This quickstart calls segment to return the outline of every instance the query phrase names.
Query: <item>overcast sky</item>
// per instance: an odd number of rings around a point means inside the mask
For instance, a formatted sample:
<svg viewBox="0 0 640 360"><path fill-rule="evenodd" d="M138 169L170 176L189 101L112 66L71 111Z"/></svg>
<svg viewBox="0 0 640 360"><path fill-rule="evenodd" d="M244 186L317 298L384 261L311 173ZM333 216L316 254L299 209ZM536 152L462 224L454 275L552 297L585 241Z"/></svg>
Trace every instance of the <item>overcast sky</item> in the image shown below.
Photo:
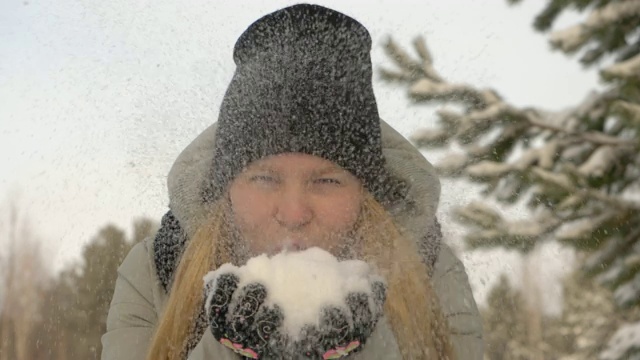
<svg viewBox="0 0 640 360"><path fill-rule="evenodd" d="M129 230L133 217L146 216L158 220L167 209L166 175L178 153L200 132L215 121L221 99L233 71L232 50L235 40L252 21L293 1L235 1L187 0L183 1L79 0L4 0L0 6L0 199L15 198L46 245L48 259L56 269L76 258L82 247L100 227L110 221ZM349 1L317 1L360 20L370 31L374 42L373 59L375 67L387 62L380 46L389 34L407 47L415 35L424 35L435 59L436 69L448 80L497 89L511 104L557 110L576 103L597 86L597 74L582 69L575 60L550 51L545 36L534 32L530 24L545 2L529 0L516 7L508 7L504 0ZM381 116L406 135L434 121L432 113L423 108L409 107L402 90L374 81ZM520 270L513 254L493 251L463 255L476 294L481 298L500 271L516 273ZM475 193L467 187L444 182L441 212L469 201ZM542 279L567 267L562 250L549 245L543 254ZM443 225L451 243L457 244L462 230L449 221ZM561 17L560 26L574 23L577 15Z"/></svg>

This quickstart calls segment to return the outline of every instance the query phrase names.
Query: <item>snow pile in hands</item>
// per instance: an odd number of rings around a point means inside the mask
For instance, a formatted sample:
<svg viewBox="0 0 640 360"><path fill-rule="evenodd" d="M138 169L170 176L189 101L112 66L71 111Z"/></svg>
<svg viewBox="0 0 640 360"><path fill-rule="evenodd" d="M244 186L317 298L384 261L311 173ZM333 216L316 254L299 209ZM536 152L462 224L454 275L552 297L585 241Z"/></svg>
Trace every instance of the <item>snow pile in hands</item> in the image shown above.
<svg viewBox="0 0 640 360"><path fill-rule="evenodd" d="M368 264L359 260L340 261L328 252L316 247L298 252L283 252L270 257L265 254L252 258L243 267L237 267L231 264L225 264L216 270L208 273L204 278L205 284L215 280L220 275L231 273L236 274L240 279L238 289L252 283L260 283L268 290L265 305L278 305L284 313L283 329L291 335L297 335L306 324L318 325L320 312L324 307L333 306L345 308L345 300L348 294L355 292L368 294L372 302L371 281L383 281L379 276L375 275Z"/></svg>

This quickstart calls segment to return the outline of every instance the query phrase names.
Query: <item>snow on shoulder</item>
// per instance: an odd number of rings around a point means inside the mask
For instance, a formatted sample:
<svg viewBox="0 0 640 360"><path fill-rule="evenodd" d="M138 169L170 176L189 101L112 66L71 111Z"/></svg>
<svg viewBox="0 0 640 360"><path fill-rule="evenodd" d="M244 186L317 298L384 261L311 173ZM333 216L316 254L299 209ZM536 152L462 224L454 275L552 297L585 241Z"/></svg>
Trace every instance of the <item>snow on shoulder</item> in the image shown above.
<svg viewBox="0 0 640 360"><path fill-rule="evenodd" d="M328 252L317 247L313 247L303 251L283 252L270 257L265 254L252 258L244 266L238 267L228 263L209 273L204 277L205 284L216 280L221 275L231 273L237 275L239 279L238 290L247 284L258 283L264 285L267 290L265 305L278 305L284 313L284 328L287 333L293 336L297 335L304 325L318 325L321 311L324 307L331 306L346 308L345 299L349 293L364 293L369 295L370 306L373 308L371 285L373 281L384 281L381 277L373 273L373 268L363 261L357 260L340 261Z"/></svg>

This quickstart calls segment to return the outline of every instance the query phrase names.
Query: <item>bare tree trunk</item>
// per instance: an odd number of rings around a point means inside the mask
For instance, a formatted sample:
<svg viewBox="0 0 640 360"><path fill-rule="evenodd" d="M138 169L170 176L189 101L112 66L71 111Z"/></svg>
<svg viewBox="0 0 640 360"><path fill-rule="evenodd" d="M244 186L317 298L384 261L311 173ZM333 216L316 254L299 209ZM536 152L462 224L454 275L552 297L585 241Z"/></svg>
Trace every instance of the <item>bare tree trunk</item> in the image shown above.
<svg viewBox="0 0 640 360"><path fill-rule="evenodd" d="M13 349L11 345L12 344L11 333L11 328L10 319L3 313L0 319L0 335L1 339L0 348L0 360L7 360L11 359Z"/></svg>
<svg viewBox="0 0 640 360"><path fill-rule="evenodd" d="M57 355L57 359L61 360L68 359L69 359L68 354L67 331L62 331L62 336L60 339Z"/></svg>
<svg viewBox="0 0 640 360"><path fill-rule="evenodd" d="M15 343L12 338L14 337L12 322L12 314L14 310L14 305L15 299L12 293L14 280L15 264L16 260L14 255L16 247L15 223L17 222L17 209L12 205L9 211L9 218L7 230L8 251L4 260L2 272L3 276L2 286L4 287L3 292L1 322L1 327L2 341L0 350L0 360L9 360L12 356L15 350L13 344Z"/></svg>
<svg viewBox="0 0 640 360"><path fill-rule="evenodd" d="M16 205L11 203L9 212L8 235L8 249L4 261L3 278L2 321L1 325L2 339L2 350L0 354L0 360L10 359L21 360L32 359L30 352L36 346L32 343L35 327L40 315L41 300L43 281L47 274L44 264L44 260L39 245L32 235L29 228L21 220Z"/></svg>
<svg viewBox="0 0 640 360"><path fill-rule="evenodd" d="M14 287L18 297L21 301L19 321L14 321L15 337L15 344L17 360L29 359L33 358L30 353L33 348L33 336L39 316L42 292L42 283L41 279L44 274L37 245L32 243L27 249L23 249L20 253L20 276L16 278L17 282Z"/></svg>

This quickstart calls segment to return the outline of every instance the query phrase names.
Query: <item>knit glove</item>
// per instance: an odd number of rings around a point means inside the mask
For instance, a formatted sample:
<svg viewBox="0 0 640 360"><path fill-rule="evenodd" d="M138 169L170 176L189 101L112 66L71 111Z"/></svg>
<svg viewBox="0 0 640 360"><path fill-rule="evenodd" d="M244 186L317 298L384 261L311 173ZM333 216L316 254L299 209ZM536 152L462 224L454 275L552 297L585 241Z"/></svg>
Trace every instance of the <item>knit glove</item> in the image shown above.
<svg viewBox="0 0 640 360"><path fill-rule="evenodd" d="M220 343L241 355L252 359L265 358L282 358L285 343L282 335L279 331L283 318L282 312L278 306L266 306L264 302L267 296L267 290L262 284L252 283L238 289L239 279L238 275L231 272L219 275L205 284L207 299L205 304L212 334Z"/></svg>
<svg viewBox="0 0 640 360"><path fill-rule="evenodd" d="M278 305L269 306L264 303L267 296L267 290L262 284L252 283L238 289L239 277L233 273L223 273L207 283L205 289L207 294L206 307L212 334L222 344L239 354L249 358L290 359L303 357L309 359L338 359L352 352L361 350L367 339L371 334L383 312L383 306L386 296L386 286L380 281L371 282L370 296L364 292L353 292L348 294L343 307L332 306L321 309L319 325L305 325L297 336L283 333L281 326L285 315Z"/></svg>
<svg viewBox="0 0 640 360"><path fill-rule="evenodd" d="M212 334L222 344L244 357L258 359L338 359L352 352L360 350L373 331L382 314L386 295L386 288L381 278L372 274L368 266L362 262L352 261L331 263L327 257L324 261L336 268L329 268L323 273L311 269L313 261L327 254L313 250L291 256L302 256L304 260L272 266L288 266L278 271L284 278L275 279L258 266L258 271L248 263L246 267L240 268L227 264L205 276L206 310ZM311 284L317 284L325 284L316 290ZM326 276L320 282L318 276ZM263 262L262 266L273 265ZM274 291L268 298L268 291ZM303 289L299 293L294 289Z"/></svg>
<svg viewBox="0 0 640 360"><path fill-rule="evenodd" d="M350 353L360 351L373 331L383 311L383 305L386 298L386 287L381 281L372 281L371 286L370 297L367 293L361 292L349 293L345 299L345 307L332 306L323 308L321 312L319 325L308 325L303 328L299 337L293 344L294 352L309 359L336 359L346 356Z"/></svg>

